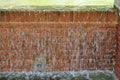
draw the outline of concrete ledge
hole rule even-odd
[[[8,7],[4,6],[0,6],[0,11],[7,10],[8,10],[12,11],[10,10],[14,11],[12,10],[17,11],[15,10],[26,11],[24,10],[29,11],[116,11],[116,9],[114,7],[110,6],[8,6],[10,7],[6,6]]]

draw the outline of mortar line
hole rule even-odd
[[[104,24],[102,23],[107,24],[117,24],[116,20],[115,22],[92,22],[86,21],[88,22],[0,22],[0,24],[9,23],[46,23],[44,24],[51,23],[55,23],[53,24],[62,23],[80,23],[82,24],[85,23],[83,24],[88,23],[101,24],[101,23]]]

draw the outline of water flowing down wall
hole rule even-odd
[[[57,11],[49,11],[51,12],[45,11],[1,11],[0,14],[0,72],[17,71],[66,71],[93,70],[113,70],[115,63],[115,56],[117,52],[117,26],[116,28],[117,20],[117,16],[116,12],[108,11],[65,11],[61,12]]]
[[[118,23],[117,27],[118,31],[117,33],[118,39],[118,47],[117,52],[116,59],[115,72],[116,74],[119,78],[120,80],[120,14],[118,18]]]

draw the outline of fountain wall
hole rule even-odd
[[[116,65],[116,70],[119,70],[119,58],[116,59],[116,55],[118,51],[117,42],[119,47],[119,41],[118,43],[117,40],[119,40],[118,33],[119,28],[119,24],[117,27],[117,12],[115,11],[61,11],[31,11],[33,10],[27,11],[10,11],[6,10],[0,12],[0,72],[23,71],[39,71],[43,72],[50,71],[48,72],[61,71],[69,71],[90,70],[114,70],[115,63],[118,61]],[[120,77],[120,72],[116,71],[116,72]]]

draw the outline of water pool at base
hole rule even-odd
[[[41,72],[43,73],[39,72],[4,72],[0,73],[0,80],[118,80],[114,73],[114,72],[106,70],[107,71],[97,70],[91,71],[84,70],[77,72],[73,71],[67,72]]]

